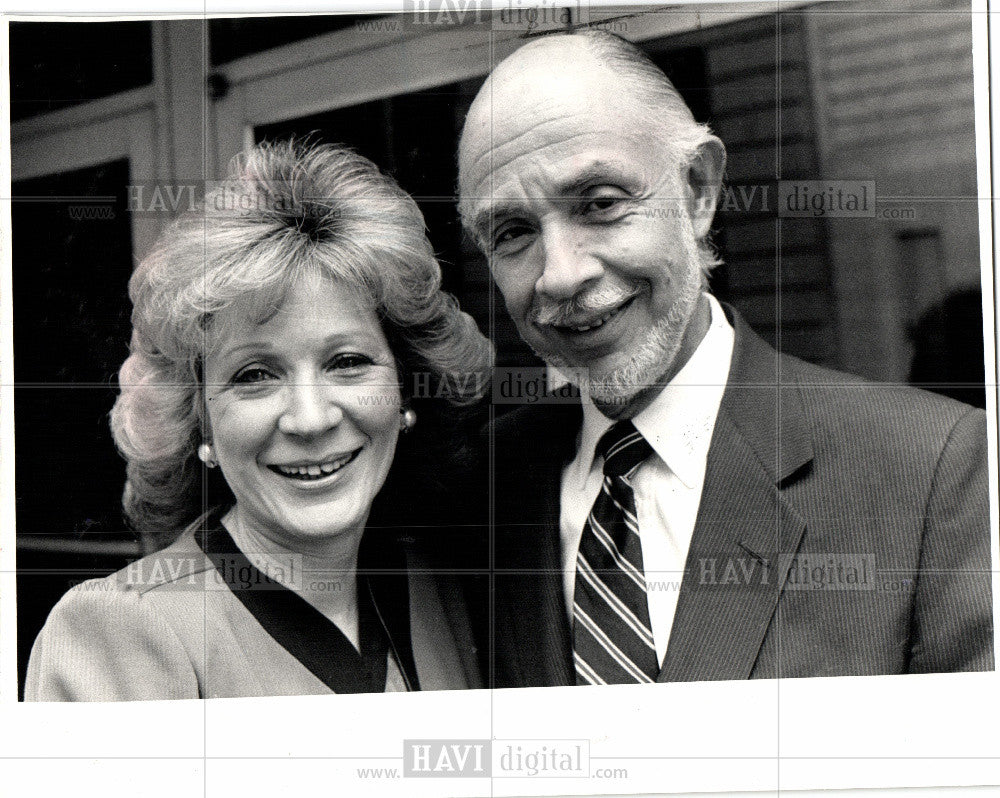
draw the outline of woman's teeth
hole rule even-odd
[[[357,452],[353,452],[335,460],[320,464],[314,464],[303,466],[287,466],[277,465],[271,467],[282,475],[298,479],[318,479],[329,475],[339,470],[356,457]]]

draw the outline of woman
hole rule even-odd
[[[384,519],[411,513],[414,481],[440,464],[428,447],[454,428],[438,395],[465,406],[481,397],[492,358],[491,345],[440,286],[440,273],[415,202],[371,163],[342,147],[265,144],[236,159],[231,177],[206,196],[203,211],[180,218],[133,274],[129,291],[134,305],[131,353],[120,371],[121,392],[112,412],[113,437],[127,461],[125,514],[146,539],[168,547],[109,577],[76,586],[56,605],[33,648],[25,693],[27,700],[122,700],[448,689],[477,686],[477,667],[458,587],[433,572],[420,543],[434,544],[434,530],[412,531]],[[373,503],[381,506],[381,525],[369,524]]]

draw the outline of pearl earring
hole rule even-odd
[[[197,450],[197,457],[209,468],[215,468],[218,464],[216,458],[215,460],[213,447],[207,443],[202,443]]]
[[[400,429],[403,432],[407,432],[416,424],[417,418],[415,411],[411,408],[407,408],[401,412]]]

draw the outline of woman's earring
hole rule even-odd
[[[201,443],[197,450],[197,457],[209,468],[214,468],[218,465],[218,461],[215,459],[213,447],[207,443]]]
[[[407,408],[401,412],[400,429],[403,432],[407,432],[416,424],[417,418],[415,411],[411,408]]]

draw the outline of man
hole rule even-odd
[[[705,274],[716,262],[707,241],[725,164],[724,145],[696,120],[664,75],[636,47],[608,33],[590,32],[545,37],[525,45],[494,69],[469,111],[459,148],[462,219],[489,257],[491,271],[522,337],[545,361],[583,386],[583,406],[526,406],[498,420],[488,431],[494,490],[492,684],[499,687],[985,670],[993,669],[985,415],[981,411],[910,388],[871,384],[779,355],[705,291]]]

